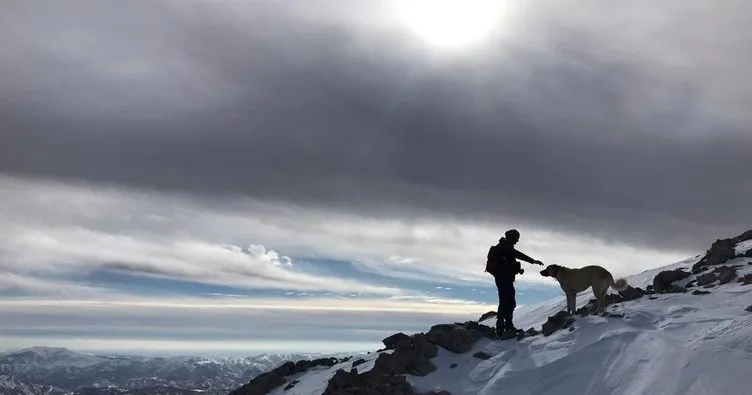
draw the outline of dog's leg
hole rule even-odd
[[[594,293],[596,297],[597,301],[597,308],[596,313],[600,315],[601,314],[602,314],[605,309],[606,305],[606,298],[607,288],[603,289],[594,289]]]
[[[567,303],[567,310],[568,314],[573,315],[575,314],[576,310],[576,294],[569,292],[566,293]]]

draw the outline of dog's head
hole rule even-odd
[[[540,271],[540,274],[545,277],[550,277],[557,278],[557,276],[560,270],[560,266],[556,265],[548,265],[544,270]]]

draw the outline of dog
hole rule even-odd
[[[597,265],[593,265],[575,269],[571,268],[567,268],[559,265],[549,265],[539,273],[545,277],[552,277],[558,281],[566,296],[568,314],[574,314],[576,310],[576,297],[578,293],[584,291],[591,286],[597,301],[597,305],[596,314],[602,314],[606,305],[606,296],[609,286],[620,292],[628,289],[628,284],[626,280],[622,278],[614,280],[613,275],[606,269]]]

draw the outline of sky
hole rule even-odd
[[[734,236],[748,229],[752,149],[748,42],[752,39],[746,18],[752,5],[740,0],[633,1],[616,5],[587,0],[483,1],[335,0],[132,0],[124,2],[5,0],[0,7],[0,151],[0,350],[41,345],[96,351],[182,353],[332,352],[378,349],[382,338],[398,331],[426,331],[432,324],[472,319],[497,305],[494,282],[484,271],[486,252],[508,228],[521,231],[520,250],[545,263],[576,267],[598,263],[622,277],[703,253],[716,238]],[[558,284],[537,274],[541,267],[524,264],[516,285],[519,306],[561,296]]]

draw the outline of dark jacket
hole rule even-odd
[[[496,277],[507,280],[514,280],[515,276],[521,271],[521,266],[517,259],[530,263],[535,263],[534,259],[515,249],[513,245],[504,238],[501,238],[498,244],[494,246],[489,250],[486,271]]]

